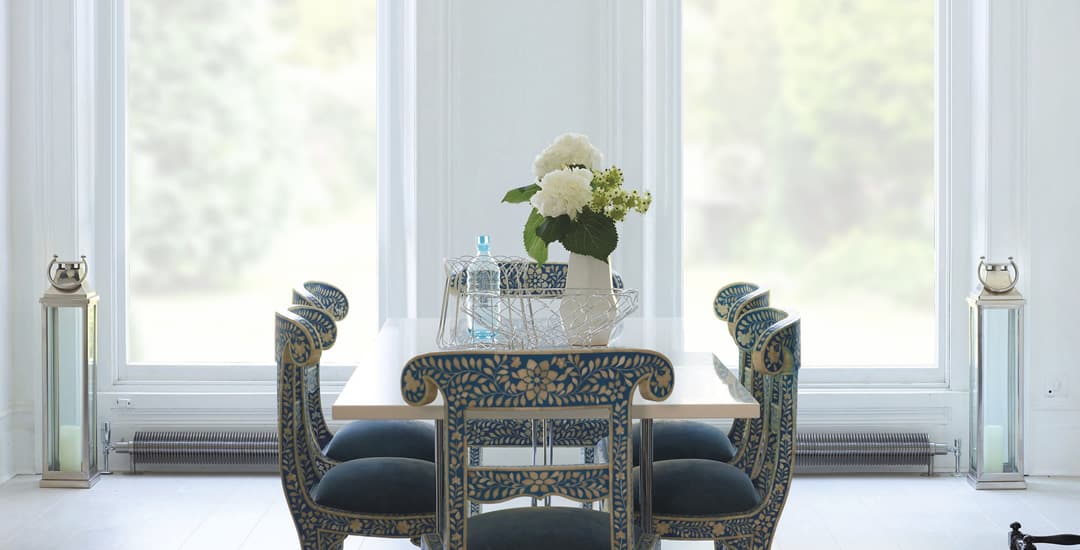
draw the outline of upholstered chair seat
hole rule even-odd
[[[436,477],[434,462],[410,458],[377,457],[351,460],[332,467],[311,489],[312,499],[320,505],[356,513],[375,514],[434,514],[436,507]]]
[[[597,511],[560,507],[525,507],[500,510],[481,514],[470,519],[467,534],[468,550],[610,550],[610,519],[607,513]]]
[[[653,428],[654,448],[653,452],[654,462],[681,459],[704,459],[722,462],[729,462],[735,457],[736,449],[724,430],[714,425],[699,421],[655,421]],[[635,466],[639,465],[640,440],[641,436],[639,424],[635,424],[632,435],[633,461]]]
[[[677,459],[653,463],[653,514],[668,516],[716,516],[746,512],[761,504],[761,497],[746,473],[728,463],[702,459]],[[638,468],[634,470],[635,502],[639,502],[637,491]]]
[[[422,460],[433,463],[435,461],[434,450],[435,435],[434,424],[430,422],[407,420],[362,420],[348,423],[335,433],[324,450],[325,455],[333,460],[343,462],[357,459],[377,457],[397,457]]]

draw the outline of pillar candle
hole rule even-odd
[[[1004,449],[1004,431],[1002,425],[987,424],[984,429],[983,450],[984,473],[999,473],[1003,472]]]
[[[76,472],[81,471],[82,455],[82,433],[81,426],[75,425],[61,425],[59,433],[59,467],[61,472]]]

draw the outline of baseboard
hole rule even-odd
[[[14,450],[16,447],[15,443],[14,422],[15,410],[12,408],[0,410],[0,484],[13,477],[16,471]]]

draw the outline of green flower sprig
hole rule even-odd
[[[610,218],[615,222],[620,222],[624,220],[627,213],[632,210],[642,214],[647,213],[652,201],[651,192],[646,192],[644,196],[640,195],[636,190],[628,192],[623,188],[623,175],[620,168],[612,167],[601,172],[594,172],[594,177],[591,183],[593,194],[588,207],[594,212],[602,214]]]

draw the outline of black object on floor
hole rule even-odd
[[[1080,535],[1066,534],[1047,536],[1038,536],[1026,535],[1020,531],[1021,525],[1019,522],[1014,522],[1010,525],[1011,529],[1009,536],[1009,550],[1037,550],[1035,543],[1044,543],[1054,545],[1069,546],[1080,545]]]

